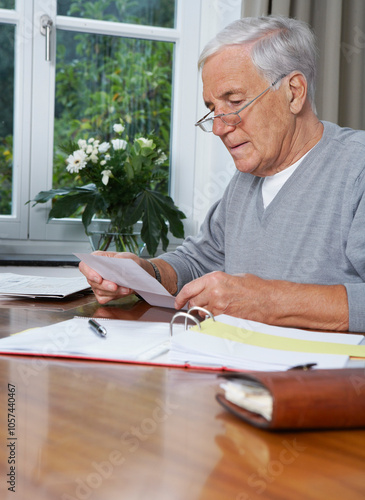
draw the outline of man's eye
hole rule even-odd
[[[239,105],[243,104],[243,100],[234,100],[236,101],[231,101],[229,102],[230,106],[241,106]]]

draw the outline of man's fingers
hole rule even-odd
[[[79,269],[81,273],[85,276],[91,287],[93,283],[101,284],[103,280],[101,276],[95,271],[82,261],[79,264]]]
[[[202,293],[205,288],[205,284],[204,277],[194,280],[186,285],[185,285],[177,296],[175,300],[175,308],[180,309],[188,302],[194,299]],[[194,305],[200,305],[194,301]]]
[[[93,288],[93,291],[99,303],[104,304],[113,300],[127,296],[135,292],[128,288],[123,287],[119,287],[114,284],[111,285],[115,285],[112,289],[108,290],[107,287],[103,288],[97,287],[99,288]]]

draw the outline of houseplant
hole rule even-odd
[[[175,237],[184,238],[184,230],[182,220],[186,217],[175,205],[171,198],[155,189],[167,178],[166,162],[167,158],[158,146],[158,138],[150,134],[145,137],[139,136],[132,138],[123,135],[125,128],[122,120],[113,126],[115,138],[104,142],[94,138],[83,139],[70,143],[62,148],[66,156],[66,169],[81,185],[42,191],[33,199],[34,205],[54,200],[49,215],[49,219],[69,217],[80,213],[86,234],[90,234],[90,225],[94,217],[107,218],[110,222],[98,248],[106,251],[113,242],[117,251],[131,251],[138,253],[137,235],[133,232],[133,227],[138,221],[142,222],[140,237],[145,244],[150,255],[155,255],[160,240],[165,251],[169,242],[167,235],[169,229]]]

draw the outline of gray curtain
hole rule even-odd
[[[365,0],[242,0],[242,17],[272,14],[279,14],[304,20],[312,27],[316,35],[319,49],[317,90],[316,95],[317,112],[320,119],[332,121],[342,126],[347,126],[357,129],[365,129],[365,99],[363,87],[363,81],[365,77]]]

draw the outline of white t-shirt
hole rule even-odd
[[[262,186],[262,194],[264,206],[265,210],[269,205],[281,188],[294,172],[299,165],[305,157],[309,152],[309,151],[292,165],[274,175],[265,177]]]

